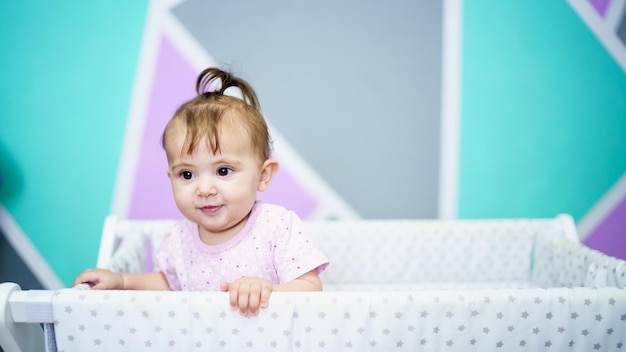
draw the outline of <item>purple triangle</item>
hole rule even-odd
[[[610,212],[603,220],[583,242],[590,247],[611,256],[626,260],[626,195]]]
[[[602,17],[604,17],[606,13],[606,11],[610,2],[610,0],[588,0],[595,9],[598,14]]]

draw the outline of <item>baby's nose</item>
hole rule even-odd
[[[207,196],[216,194],[217,190],[215,184],[211,178],[206,177],[198,180],[197,194],[200,196]]]

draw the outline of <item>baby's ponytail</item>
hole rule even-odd
[[[229,126],[240,126],[246,130],[252,142],[254,155],[262,161],[266,160],[271,156],[272,143],[267,124],[260,111],[260,105],[256,94],[250,85],[244,80],[218,68],[213,67],[203,70],[198,77],[196,83],[196,96],[182,104],[177,110],[166,126],[162,136],[162,146],[169,154],[168,145],[171,131],[177,127],[185,131],[186,135],[180,153],[191,154],[202,141],[208,141],[211,150],[214,154],[220,151],[220,127],[225,120]],[[236,88],[240,91],[240,95],[225,94],[226,90],[232,87]]]
[[[196,91],[199,96],[204,96],[208,97],[214,95],[222,96],[229,87],[237,87],[241,92],[242,99],[249,105],[260,111],[260,106],[256,94],[250,85],[246,81],[218,68],[211,67],[206,69],[201,72],[197,79],[196,86]]]

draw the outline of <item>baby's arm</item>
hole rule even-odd
[[[314,269],[291,281],[281,284],[273,285],[273,291],[322,291],[322,283],[319,277],[317,269]]]
[[[134,290],[170,290],[169,286],[165,277],[161,272],[145,273],[115,273],[107,270],[95,268],[97,269],[88,269],[81,273],[75,280],[72,287],[82,283],[90,283],[92,289],[98,289],[102,290],[111,289]]]
[[[245,316],[250,315],[254,316],[258,314],[259,308],[267,308],[270,296],[272,291],[322,291],[322,284],[316,268],[303,275],[291,281],[281,284],[272,285],[269,280],[255,277],[244,277],[236,280],[231,283],[224,283],[221,285],[222,291],[229,291],[230,303],[232,309],[239,309],[241,315]]]

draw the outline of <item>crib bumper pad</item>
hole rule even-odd
[[[338,292],[290,293],[276,292],[272,295],[269,307],[255,317],[243,317],[228,307],[228,294],[215,292],[94,291],[60,290],[54,293],[52,303],[56,340],[58,351],[162,350],[166,348],[183,351],[215,350],[219,351],[274,350],[281,351],[392,350],[453,351],[484,350],[601,351],[626,349],[626,289],[613,287],[586,288],[564,288],[509,290],[444,290],[381,292]]]
[[[354,221],[307,223],[308,228],[332,264],[323,274],[325,292],[273,293],[269,307],[255,317],[243,317],[228,307],[228,294],[219,292],[94,291],[70,289],[47,291],[4,292],[0,284],[0,298],[12,295],[11,308],[14,322],[49,323],[47,344],[59,351],[145,351],[156,350],[201,351],[205,350],[232,351],[274,350],[279,351],[393,350],[448,351],[615,351],[626,350],[626,262],[605,255],[579,244],[571,217],[561,216],[548,220],[438,221]],[[148,271],[152,252],[172,221],[122,221],[116,224],[112,219],[107,224],[97,266],[124,272]],[[16,296],[28,298],[21,303]]]

